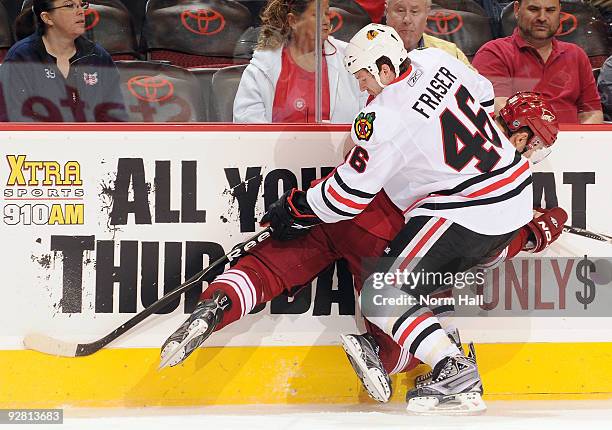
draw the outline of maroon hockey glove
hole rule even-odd
[[[559,237],[563,230],[564,225],[568,218],[567,213],[559,207],[548,209],[544,209],[538,208],[533,220],[521,229],[519,233],[508,247],[508,258],[513,258],[520,250],[536,253],[542,251],[552,243]]]
[[[310,228],[322,222],[311,209],[306,199],[306,192],[294,188],[284,194],[275,202],[271,204],[266,213],[262,218],[261,223],[263,225],[269,224],[272,228],[271,236],[275,239],[283,241],[291,240],[303,236],[308,232]]]

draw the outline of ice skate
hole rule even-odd
[[[366,333],[362,335],[341,335],[342,345],[353,368],[369,395],[375,400],[382,402],[388,402],[391,396],[392,392],[391,380],[382,363],[378,355],[379,348],[374,339],[371,335]]]
[[[218,324],[222,319],[224,311],[231,306],[231,301],[222,291],[216,291],[213,295],[213,299],[199,302],[195,309],[188,319],[166,340],[162,346],[160,356],[161,360],[158,370],[168,366],[175,366],[183,361],[208,338]]]
[[[460,337],[458,329],[454,329],[446,334],[451,341],[457,346],[460,351],[463,351]],[[415,377],[415,388],[418,388],[424,384],[431,380],[432,370],[431,370],[423,374]],[[475,355],[474,358],[475,360]]]
[[[487,409],[482,397],[482,384],[474,356],[457,355],[452,357],[448,357],[434,367],[431,380],[408,392],[406,397],[408,411],[419,414],[433,414],[466,415],[482,413]]]

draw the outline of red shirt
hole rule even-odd
[[[380,23],[385,11],[385,0],[356,0],[356,4],[357,3],[371,16],[372,22],[376,23]]]
[[[272,118],[272,123],[315,123],[315,73],[304,70],[294,62],[289,50],[286,46],[282,52],[282,68],[276,85],[273,105]],[[326,60],[323,56],[323,75],[322,84],[323,88],[322,101],[322,120],[330,120],[330,94]]]
[[[589,60],[584,51],[577,45],[552,39],[552,51],[545,64],[535,48],[531,47],[518,33],[516,28],[511,36],[490,41],[481,47],[471,63],[478,71],[493,82],[496,97],[509,97],[519,91],[534,91],[542,93],[550,102],[560,123],[578,123],[578,113],[601,110],[601,103]]]

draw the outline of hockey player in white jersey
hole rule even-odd
[[[400,270],[453,273],[465,271],[503,249],[513,238],[517,230],[532,220],[531,172],[529,162],[518,153],[491,118],[493,111],[493,88],[489,82],[457,60],[436,49],[415,50],[408,54],[396,32],[389,27],[371,24],[356,34],[347,48],[346,67],[359,81],[362,89],[377,97],[355,119],[351,135],[356,146],[331,177],[305,192],[294,190],[271,206],[263,221],[270,222],[278,239],[322,222],[331,223],[352,218],[361,212],[380,190],[384,190],[394,204],[405,212],[406,224],[389,246],[374,273],[388,273]],[[362,295],[362,310],[366,318],[378,326],[415,357],[433,368],[431,382],[408,393],[408,410],[436,412],[448,405],[457,411],[477,412],[486,409],[481,397],[481,383],[475,360],[465,356],[449,339],[434,315],[426,306],[408,300],[404,306],[381,309],[363,300],[374,286],[366,281]],[[421,282],[410,285],[388,285],[376,292],[394,298],[426,296],[441,287]]]

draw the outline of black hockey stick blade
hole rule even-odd
[[[589,238],[595,240],[612,244],[612,237],[604,234],[592,232],[588,230],[576,227],[569,226],[565,225],[563,231]]]
[[[116,339],[151,315],[159,310],[201,282],[210,282],[213,275],[219,267],[223,267],[227,264],[242,256],[250,249],[270,236],[271,228],[268,227],[248,240],[236,246],[228,253],[218,259],[209,266],[196,274],[175,289],[165,295],[150,306],[146,308],[105,336],[93,342],[87,343],[74,343],[63,341],[41,334],[35,333],[26,335],[23,341],[25,348],[52,355],[68,357],[87,356],[96,352]]]

